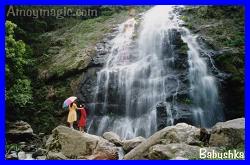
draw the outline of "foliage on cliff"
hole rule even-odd
[[[208,49],[213,50],[214,54],[212,57],[215,63],[215,66],[223,73],[228,74],[222,79],[224,79],[221,83],[220,89],[220,94],[225,105],[225,116],[227,120],[235,118],[244,116],[244,50],[245,46],[244,39],[245,32],[244,31],[244,7],[242,6],[188,6],[181,11],[181,19],[186,23],[185,25],[195,33],[196,33],[202,37],[202,41],[205,42]]]
[[[78,9],[83,10],[93,9],[97,11],[97,15],[80,17],[66,16],[62,19],[58,19],[54,16],[47,16],[35,18],[26,16],[15,17],[11,15],[7,16],[6,28],[8,33],[6,35],[6,50],[7,54],[6,63],[6,74],[7,120],[23,120],[29,122],[33,127],[35,132],[42,132],[49,133],[54,127],[60,123],[66,123],[66,118],[67,111],[62,109],[62,103],[66,97],[74,95],[80,76],[91,60],[91,56],[95,56],[94,51],[95,45],[106,33],[111,32],[116,25],[126,20],[129,16],[129,9],[135,8],[135,14],[145,9],[144,8],[127,6],[66,6],[74,11]],[[27,10],[51,9],[58,10],[63,10],[65,6],[14,6],[14,9]],[[6,16],[8,11],[11,6],[6,7]]]
[[[17,25],[9,21],[6,21],[5,25],[6,29],[6,35],[5,42],[6,50],[5,48],[6,54],[6,64],[5,68],[6,76],[6,97],[7,105],[8,107],[12,107],[17,109],[21,109],[28,105],[28,104],[32,103],[32,90],[31,81],[29,77],[30,67],[32,67],[32,62],[30,57],[32,53],[30,47],[23,42],[22,40],[18,40],[18,42],[15,38],[14,31]]]

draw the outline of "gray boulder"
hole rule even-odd
[[[188,158],[193,156],[198,157],[199,157],[199,155],[200,147],[196,146],[193,146],[182,143],[170,143],[172,144],[162,145],[160,144],[152,146],[149,150],[149,156],[148,154],[149,159],[156,159],[160,160],[169,159],[174,159],[180,157]]]
[[[113,132],[106,132],[103,134],[103,138],[111,142],[112,143],[113,143],[118,146],[121,146],[122,142],[120,138],[120,136]]]
[[[167,127],[157,132],[136,147],[124,156],[124,159],[144,159],[147,155],[149,151],[149,148],[157,144],[162,144],[179,143],[183,143],[190,144],[194,145],[194,144],[198,145],[200,144],[199,137],[200,133],[200,129],[190,125],[183,123],[179,123],[178,125],[172,126]]]
[[[224,122],[220,122],[215,125],[212,129],[211,136],[209,141],[209,145],[212,146],[220,146],[235,147],[240,145],[244,145],[245,139],[245,118],[240,118],[232,120],[231,120]]]
[[[146,139],[140,136],[138,137],[136,137],[132,139],[128,140],[123,140],[122,142],[122,146],[123,150],[127,153],[143,142],[146,140]]]
[[[66,157],[70,159],[75,159],[79,157],[86,157],[94,154],[98,152],[103,152],[113,150],[111,151],[116,151],[116,148],[114,144],[98,136],[92,135],[86,133],[82,133],[76,130],[74,130],[64,126],[58,126],[52,131],[52,135],[49,138],[46,143],[46,148],[48,152],[52,152],[59,153],[63,154]],[[50,157],[46,158],[49,159]]]

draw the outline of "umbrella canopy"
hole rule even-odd
[[[77,99],[77,97],[73,96],[70,97],[65,100],[63,104],[63,108],[66,108],[67,107]]]

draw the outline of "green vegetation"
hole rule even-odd
[[[29,71],[28,69],[32,64],[30,57],[31,53],[29,50],[30,49],[24,42],[20,40],[16,41],[14,34],[14,30],[16,27],[16,25],[10,21],[6,21],[6,43],[5,41],[6,49],[6,61],[7,63],[5,67],[6,73],[6,99],[8,107],[14,107],[12,108],[20,109],[26,106],[27,104],[32,103],[32,92],[31,81],[29,78]]]
[[[18,144],[7,144],[6,147],[6,154],[9,154],[11,152],[9,151],[14,151],[19,152],[20,150],[20,145]]]
[[[115,26],[130,17],[129,10],[135,8],[135,14],[143,11],[146,8],[138,6],[137,7],[117,6],[67,6],[72,9],[96,9],[98,12],[97,16],[85,17],[72,17],[68,16],[62,19],[58,19],[53,16],[40,17],[35,19],[31,17],[16,17],[8,16],[6,23],[6,80],[7,120],[23,120],[28,122],[33,128],[35,133],[39,132],[50,133],[53,128],[60,123],[66,124],[66,111],[62,109],[62,104],[64,99],[74,94],[81,75],[84,69],[89,63],[91,59],[95,54],[95,44],[103,38],[105,34],[112,31]],[[23,9],[63,9],[65,6],[14,6],[14,8]]]
[[[189,49],[187,45],[188,44],[183,43],[182,45],[181,43],[181,46],[178,50],[178,54],[183,55],[187,55],[187,52]]]

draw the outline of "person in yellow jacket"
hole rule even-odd
[[[69,107],[69,112],[68,116],[67,121],[70,125],[70,128],[74,129],[73,128],[73,124],[76,120],[77,122],[77,115],[76,111],[78,108],[75,102],[74,102],[70,104]]]

